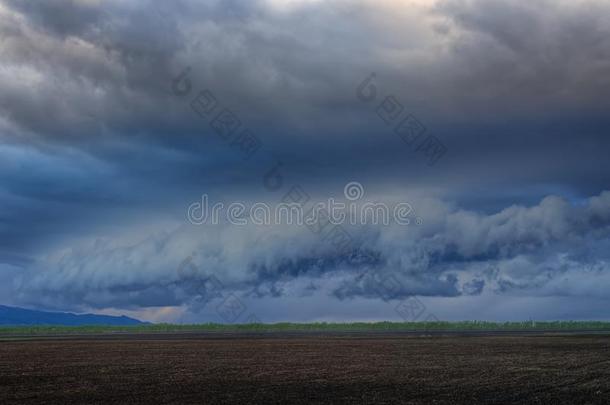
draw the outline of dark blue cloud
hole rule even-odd
[[[178,307],[205,310],[211,275],[219,278],[224,290],[263,301],[325,296],[338,303],[366,299],[390,302],[416,295],[460,300],[468,296],[556,296],[603,295],[594,285],[607,285],[608,191],[609,187],[608,49],[607,3],[592,0],[587,7],[564,1],[518,4],[503,0],[440,0],[409,8],[377,2],[297,3],[280,7],[268,1],[105,2],[65,0],[26,2],[3,0],[0,7],[0,255],[12,286],[7,301],[64,309]],[[332,251],[305,229],[227,229],[223,227],[190,228],[185,222],[185,209],[205,192],[221,201],[278,202],[294,184],[303,187],[315,200],[340,195],[346,182],[361,181],[371,201],[408,200],[423,221],[423,226],[349,229],[359,243],[350,253]],[[409,116],[447,148],[446,154],[432,167],[427,156],[397,134],[397,125]],[[220,136],[212,121],[224,109],[261,143],[256,153],[247,160],[234,142]],[[197,114],[191,103],[205,89],[216,101],[215,113]],[[374,101],[358,98],[357,87],[374,71]],[[201,273],[184,279],[175,270],[190,254]],[[187,94],[175,94],[172,80],[189,66]],[[272,167],[280,167],[281,186],[271,192],[263,180]],[[396,117],[383,107],[392,99]]]

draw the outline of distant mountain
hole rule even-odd
[[[78,315],[73,313],[49,312],[4,306],[0,305],[0,325],[9,325],[13,326],[30,325],[53,325],[72,326],[95,325],[123,326],[144,324],[147,322],[142,322],[136,319],[123,316],[113,316],[89,314]]]

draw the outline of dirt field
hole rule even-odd
[[[107,339],[58,339],[0,342],[0,403],[55,403],[60,404],[93,403],[105,404],[116,403],[143,404],[168,403],[183,404],[250,403],[273,404],[287,403],[450,404],[507,403],[610,404],[610,336],[553,336],[417,337],[398,335],[353,337],[326,336],[216,337],[182,338],[178,336],[148,338],[135,336]]]

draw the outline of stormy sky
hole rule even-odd
[[[215,0],[144,1],[140,0],[0,0],[0,304],[51,310],[129,314],[151,321],[192,322],[406,320],[610,319],[610,97],[610,3],[603,0]],[[188,208],[205,194],[214,202],[279,203],[299,189],[311,201],[344,198],[344,186],[352,181],[363,185],[362,202],[408,203],[413,209],[410,225],[344,225],[348,246],[308,226],[274,225],[192,224],[187,218]],[[244,138],[257,146],[245,151]]]

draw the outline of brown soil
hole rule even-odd
[[[316,336],[173,339],[132,337],[112,339],[73,339],[0,342],[0,404],[19,403],[32,404],[47,403],[70,404],[84,403],[175,404],[257,403],[340,404],[428,404],[477,403],[610,404],[610,336],[423,337],[388,336],[352,337]]]

